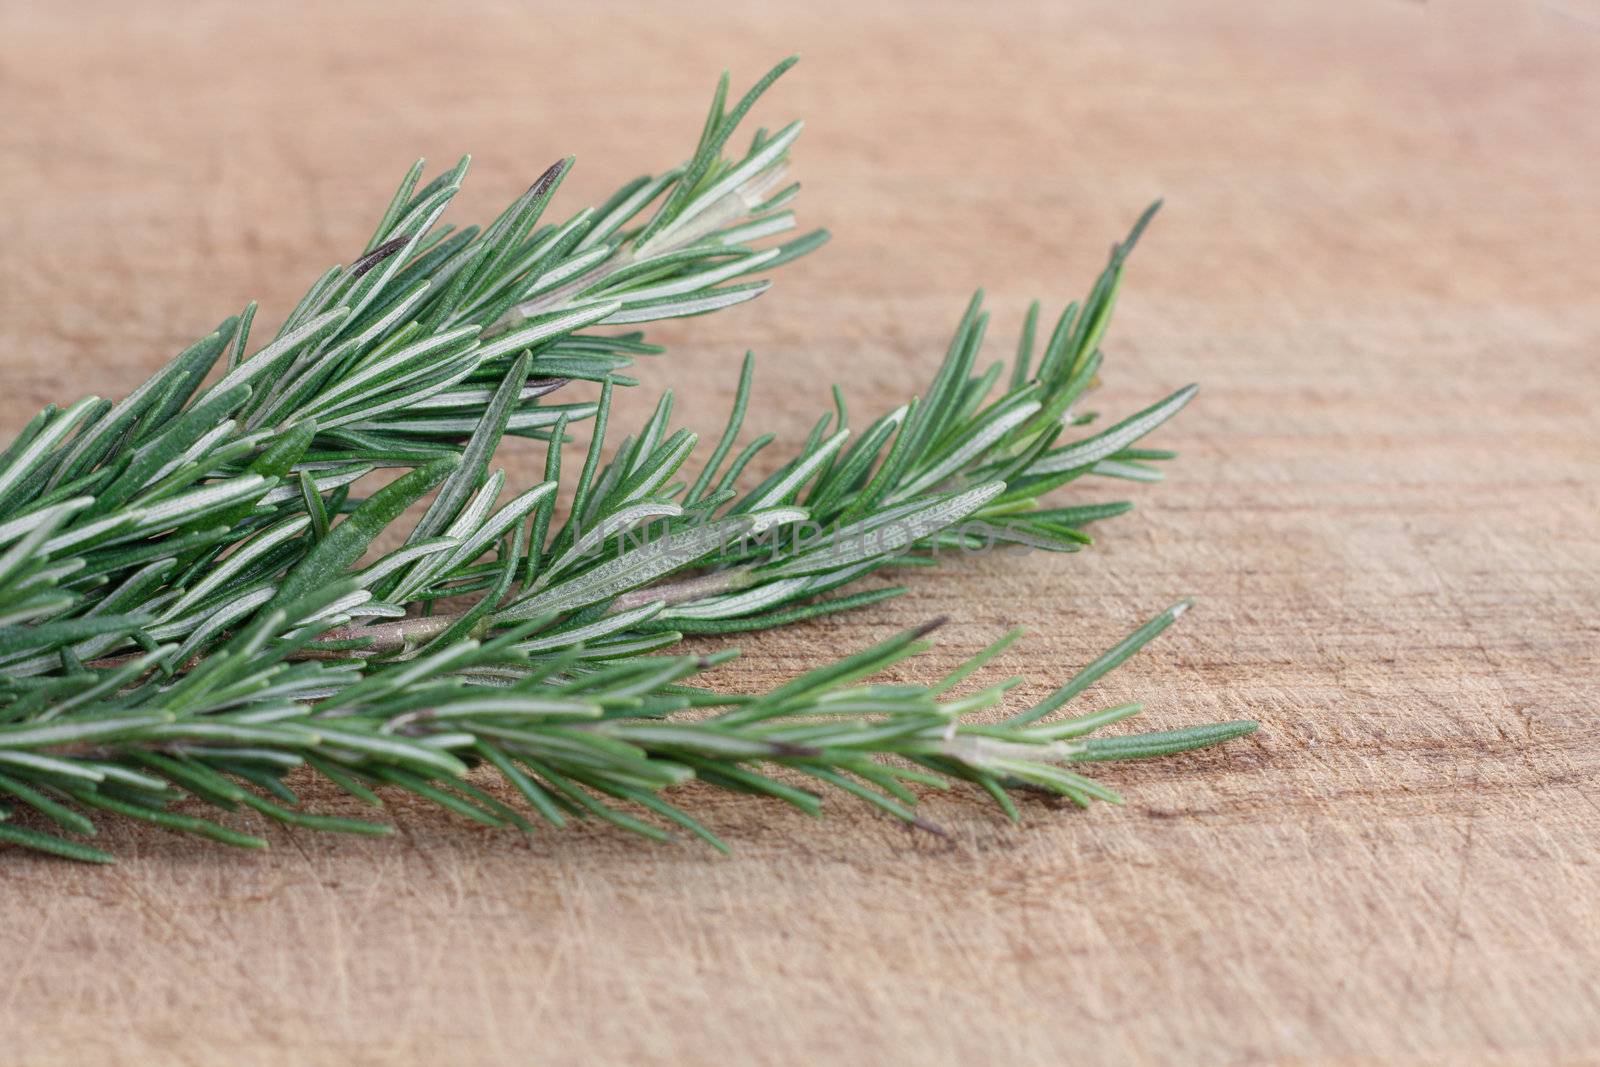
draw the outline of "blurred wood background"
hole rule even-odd
[[[1157,727],[1252,715],[1260,734],[1215,752],[1102,772],[1130,803],[1081,813],[1032,802],[1017,829],[966,794],[927,800],[951,842],[912,833],[840,800],[820,824],[774,805],[691,791],[685,801],[738,851],[655,846],[600,828],[519,838],[401,807],[397,837],[372,842],[274,830],[265,856],[117,826],[113,870],[0,854],[0,1061],[28,1064],[766,1062],[1580,1062],[1600,1058],[1600,856],[1596,700],[1600,696],[1599,257],[1600,9],[1577,2],[1194,4],[364,5],[6,4],[0,8],[0,185],[8,234],[0,250],[0,427],[9,435],[46,401],[123,393],[221,316],[258,297],[269,327],[328,264],[349,261],[411,159],[477,158],[453,219],[486,218],[561,154],[580,157],[559,202],[570,209],[688,152],[718,70],[742,87],[791,50],[807,58],[762,105],[763,121],[809,120],[796,154],[803,220],[838,236],[751,306],[655,331],[672,348],[627,400],[625,420],[671,382],[684,425],[719,427],[745,346],[759,352],[759,419],[797,443],[842,378],[859,412],[897,403],[927,379],[971,289],[987,286],[1004,347],[1034,295],[1056,307],[1084,291],[1113,239],[1155,195],[1168,204],[1133,262],[1110,342],[1102,411],[1124,411],[1199,379],[1201,399],[1158,439],[1183,457],[1081,556],[975,561],[912,576],[910,596],[861,614],[749,640],[729,683],[760,687],[935,613],[955,616],[923,678],[1018,623],[1034,632],[994,669],[1027,673],[1036,695],[1176,597],[1200,598],[1184,623],[1090,695],[1107,703],[1139,696]],[[514,485],[536,478],[542,450],[520,441],[505,451]]]

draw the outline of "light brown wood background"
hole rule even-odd
[[[909,597],[838,621],[750,639],[729,684],[761,686],[932,614],[955,616],[923,678],[1017,622],[1035,630],[997,669],[1029,673],[1034,695],[1178,596],[1200,598],[1184,624],[1090,695],[1103,703],[1141,696],[1158,727],[1253,715],[1263,731],[1220,751],[1103,772],[1131,801],[1085,814],[1031,802],[1018,829],[967,795],[929,798],[952,843],[914,834],[841,802],[821,824],[775,806],[692,791],[684,800],[738,851],[653,846],[604,829],[510,837],[402,807],[398,837],[375,842],[275,831],[265,856],[116,827],[114,870],[0,854],[0,1060],[6,1063],[1153,1062],[1593,1062],[1600,1057],[1600,809],[1595,801],[1600,623],[1597,182],[1600,177],[1600,9],[1577,0],[1477,5],[1369,1],[1349,4],[898,4],[697,6],[7,4],[0,12],[0,424],[8,434],[44,402],[127,391],[179,347],[254,296],[269,327],[326,265],[350,259],[410,159],[477,155],[455,218],[485,218],[562,153],[581,160],[561,199],[570,208],[686,153],[718,70],[731,65],[740,86],[795,49],[807,57],[762,108],[766,121],[810,120],[797,152],[804,218],[839,235],[755,305],[657,331],[673,347],[628,402],[635,415],[670,381],[686,424],[716,429],[744,346],[762,356],[755,410],[796,443],[841,378],[864,413],[921,388],[970,289],[988,286],[1004,346],[1033,295],[1058,305],[1083,291],[1111,242],[1151,197],[1168,203],[1133,264],[1110,344],[1102,410],[1124,411],[1197,378],[1202,399],[1159,438],[1184,456],[1089,553],[917,573]],[[541,452],[525,442],[506,451],[515,483],[535,478]]]

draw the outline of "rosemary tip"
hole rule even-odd
[[[530,192],[536,196],[547,192],[551,187],[564,173],[571,157],[565,157],[550,165],[530,187]]]
[[[357,261],[351,268],[351,278],[360,278],[380,263],[406,246],[411,241],[413,234],[402,234],[381,244]]]
[[[796,744],[791,742],[779,741],[774,741],[769,743],[769,752],[771,756],[779,758],[816,758],[823,754],[822,750],[813,746]]]
[[[523,399],[531,399],[543,396],[555,391],[570,383],[571,379],[567,378],[544,378],[531,380],[525,385]]]

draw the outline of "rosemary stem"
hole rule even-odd
[[[372,623],[346,625],[329,630],[320,639],[321,644],[365,641],[361,647],[346,651],[308,649],[297,655],[301,658],[326,658],[350,654],[384,654],[403,651],[445,632],[464,616],[467,612],[450,612]],[[748,588],[754,579],[748,568],[732,568],[669,581],[631,591],[618,597],[613,606],[613,612],[628,610],[652,603],[678,604]]]

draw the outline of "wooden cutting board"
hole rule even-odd
[[[402,806],[393,840],[352,840],[276,830],[264,856],[118,826],[107,833],[124,862],[109,871],[0,852],[0,1059],[8,1063],[1156,1062],[1544,1062],[1600,1059],[1600,731],[1600,498],[1599,13],[1581,0],[1485,5],[1247,3],[1212,10],[1175,2],[1139,5],[760,4],[723,11],[592,5],[5,5],[0,11],[0,195],[8,208],[0,261],[0,424],[8,435],[45,402],[126,392],[180,346],[253,297],[269,328],[326,265],[348,260],[411,159],[477,155],[457,219],[485,218],[561,154],[580,156],[561,203],[574,206],[686,154],[718,70],[731,65],[741,86],[791,50],[807,57],[763,106],[763,120],[809,119],[796,156],[804,219],[839,235],[752,306],[656,331],[672,351],[645,368],[624,420],[672,383],[684,424],[715,430],[746,346],[761,356],[754,410],[795,443],[843,379],[859,413],[898,403],[927,379],[971,288],[989,287],[998,356],[1034,295],[1056,307],[1084,290],[1110,243],[1153,196],[1168,203],[1130,268],[1097,407],[1119,413],[1198,379],[1202,398],[1158,440],[1183,458],[1082,556],[973,561],[911,576],[909,596],[862,614],[749,639],[728,683],[760,687],[909,624],[952,614],[923,679],[1017,623],[1034,631],[994,671],[1026,673],[1036,696],[1154,611],[1187,594],[1200,602],[1179,628],[1090,694],[1103,704],[1139,697],[1158,727],[1252,715],[1264,729],[1226,749],[1102,773],[1130,802],[1083,813],[1031,802],[1016,828],[964,793],[927,800],[944,842],[835,801],[828,821],[693,789],[683,800],[737,851],[648,845],[602,828],[510,837]],[[505,453],[514,485],[535,479],[543,455],[522,442]]]

